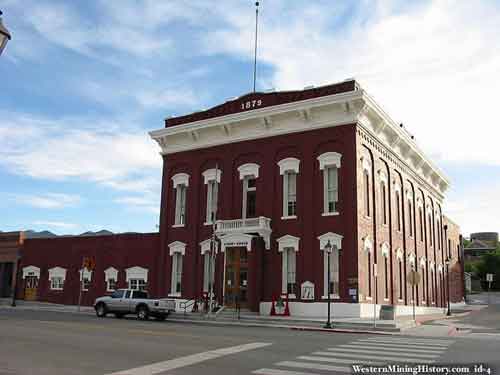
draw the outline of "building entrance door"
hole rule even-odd
[[[25,279],[25,288],[24,299],[28,301],[35,301],[37,298],[37,294],[38,282],[39,280],[37,276],[27,276]]]
[[[13,268],[14,264],[12,263],[0,263],[0,297],[9,297],[11,296],[12,288]]]
[[[225,305],[229,307],[235,307],[238,305],[243,308],[247,308],[248,270],[248,260],[246,248],[233,247],[231,248],[226,248],[225,290],[224,297]]]

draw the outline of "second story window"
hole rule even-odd
[[[388,202],[387,195],[388,197],[387,186],[387,174],[382,170],[379,171],[380,181],[380,188],[381,210],[381,221],[383,225],[387,225],[388,223]]]
[[[187,189],[189,182],[189,175],[182,173],[178,173],[172,177],[173,182],[175,191],[175,211],[174,226],[184,226],[186,223],[186,205]]]
[[[218,198],[219,186],[221,179],[221,170],[213,168],[214,169],[209,169],[203,172],[204,181],[207,186],[207,196],[206,215],[205,224],[211,224],[216,218],[217,209],[218,205]]]
[[[398,190],[396,190],[395,194],[396,212],[396,216],[397,230],[400,231],[401,231],[401,202],[400,191]]]
[[[300,160],[293,158],[287,158],[279,161],[278,165],[280,169],[280,173],[283,177],[283,219],[294,218],[297,216],[297,176],[299,172],[299,168]]]
[[[243,183],[242,206],[242,218],[252,218],[257,216],[257,195],[256,180],[259,176],[259,165],[252,163],[248,163],[240,166],[238,169],[240,175],[240,179]]]
[[[339,170],[341,167],[341,161],[342,155],[336,152],[327,152],[322,154],[317,158],[320,164],[320,168],[323,172],[324,189],[323,196],[323,216],[338,214],[338,205],[339,197],[338,193],[339,185]]]

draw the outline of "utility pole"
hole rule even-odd
[[[212,188],[211,193],[211,204],[212,234],[210,250],[209,265],[208,269],[209,275],[208,274],[209,286],[209,297],[208,316],[211,317],[212,313],[213,298],[214,290],[214,279],[216,278],[211,276],[216,274],[215,273],[216,247],[217,246],[216,239],[216,224],[217,208],[217,204],[215,200],[215,193],[219,194],[218,193],[218,176],[219,174],[218,163],[216,163],[215,174],[215,182],[214,180],[215,187]],[[213,265],[214,270],[211,269]]]

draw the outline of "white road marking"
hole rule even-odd
[[[409,352],[407,351],[403,353],[396,353],[389,349],[384,351],[378,350],[368,350],[348,348],[339,348],[335,347],[337,348],[331,348],[327,350],[329,350],[341,352],[354,353],[369,354],[396,355],[405,354],[409,355],[413,357],[424,358],[435,358],[439,357],[439,355],[431,354],[424,354],[418,353],[420,354],[413,353],[413,351]]]
[[[424,339],[402,338],[396,338],[390,337],[392,338],[382,337],[370,337],[365,339],[361,339],[358,341],[390,341],[394,343],[407,343],[429,345],[441,345],[448,346],[455,341],[449,340],[442,340]]]
[[[256,370],[252,372],[253,374],[264,375],[320,375],[320,374],[308,372],[292,371],[285,370],[273,369],[264,368],[262,369]]]
[[[348,344],[340,345],[335,348],[363,349],[382,350],[388,350],[396,352],[407,352],[410,350],[415,353],[438,353],[440,354],[445,352],[446,350],[445,348],[433,349],[416,349],[412,347],[410,348],[402,348],[396,344],[381,344],[372,343],[368,344],[358,345]]]
[[[316,355],[322,353],[325,355],[329,356],[333,355],[331,353],[321,352],[315,352],[311,355],[305,356],[301,356],[297,357],[297,359],[309,361],[325,362],[332,363],[348,364],[350,365],[354,363],[359,363],[359,361],[356,361],[356,358],[346,358],[328,357],[324,357]],[[369,364],[374,365],[383,364],[383,362],[377,361],[363,361],[363,364]]]
[[[289,361],[284,361],[276,363],[277,366],[291,367],[298,368],[328,371],[344,372],[351,373],[351,367],[335,366],[327,365],[311,363],[307,362]]]
[[[114,372],[108,375],[151,375],[174,369],[180,368],[213,359],[228,355],[256,349],[272,345],[271,343],[261,343],[257,342],[242,345],[218,349],[199,353],[177,358],[140,367]]]
[[[354,351],[350,353],[335,352],[334,350],[329,350],[329,352],[323,352],[325,355],[343,357],[358,359],[366,359],[391,361],[402,362],[420,362],[431,363],[435,361],[418,358],[406,357],[401,357],[383,356],[377,355],[373,356],[367,355],[361,355]]]
[[[375,340],[361,339],[363,340],[358,340],[357,342],[365,344],[366,343],[380,343],[395,344],[403,346],[413,346],[417,347],[436,348],[446,348],[451,344],[438,344],[430,343],[426,344],[426,343],[404,342],[397,342],[386,339],[379,339]]]

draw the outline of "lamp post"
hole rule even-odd
[[[446,267],[447,281],[447,312],[446,314],[447,316],[451,316],[450,302],[450,284],[449,269],[450,261],[451,261],[450,257],[447,257],[445,263]]]
[[[4,25],[3,26],[1,15],[3,14],[1,10],[0,11],[0,55],[1,55],[8,42],[11,38],[11,34],[10,33]]]
[[[326,245],[325,244],[324,250],[327,254],[327,282],[328,282],[327,286],[327,290],[328,312],[328,316],[327,321],[324,327],[325,328],[330,329],[332,328],[331,317],[331,297],[330,290],[331,280],[330,261],[330,257],[333,249],[332,245],[329,239]]]

